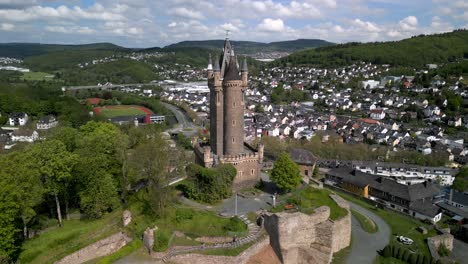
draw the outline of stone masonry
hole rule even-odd
[[[93,259],[111,254],[117,251],[131,241],[131,239],[125,233],[120,232],[101,240],[82,249],[72,254],[65,257],[55,264],[79,264],[84,263]]]
[[[221,59],[212,61],[210,56],[207,71],[208,86],[210,89],[210,147],[206,146],[203,147],[197,144],[194,146],[197,163],[209,168],[224,163],[231,164],[237,169],[237,174],[234,180],[234,190],[238,190],[246,187],[253,186],[260,178],[260,170],[263,159],[263,148],[261,145],[258,150],[250,149],[244,145],[244,112],[245,108],[244,93],[248,86],[248,73],[247,62],[245,59],[239,72],[238,62],[233,49],[228,39],[226,38]]]

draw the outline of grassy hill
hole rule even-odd
[[[334,66],[347,65],[362,61],[371,62],[377,64],[389,64],[399,66],[410,66],[415,67],[430,63],[442,63],[456,60],[463,57],[468,58],[468,30],[457,30],[452,32],[432,35],[422,35],[399,41],[387,42],[363,43],[350,43],[301,51],[280,59],[272,63],[274,65],[303,65]]]
[[[310,48],[314,48],[327,46],[334,45],[333,43],[322,40],[316,39],[300,39],[296,40],[266,43],[247,41],[231,41],[231,43],[234,47],[237,52],[243,54],[249,54],[257,52],[272,52],[276,51],[281,52],[291,52],[305,49]],[[165,47],[165,49],[180,48],[182,47],[187,48],[192,47],[221,50],[224,44],[224,40],[205,40],[201,41],[185,41],[173,44]]]

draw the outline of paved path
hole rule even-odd
[[[454,246],[453,251],[451,257],[455,258],[459,263],[467,263],[465,262],[468,258],[468,244],[464,242],[457,239],[454,239],[453,246]]]
[[[377,255],[377,251],[383,249],[389,242],[391,234],[391,229],[384,220],[372,212],[362,207],[348,201],[350,204],[352,209],[372,219],[378,225],[378,232],[370,234],[364,231],[355,217],[352,215],[352,247],[346,263],[351,264],[359,263],[362,264],[372,264]]]

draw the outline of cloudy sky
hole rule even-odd
[[[423,33],[432,33],[449,31],[459,28],[468,28],[468,0],[296,0],[292,1],[278,0],[45,0],[0,0],[0,42],[30,42],[75,44],[99,42],[110,42],[128,47],[145,47],[162,46],[184,40],[220,39],[225,37],[226,30],[230,30],[230,38],[238,40],[252,40],[265,42],[303,38],[317,38],[335,42],[396,40]]]

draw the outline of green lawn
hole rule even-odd
[[[371,220],[371,219],[364,215],[356,211],[351,209],[351,212],[355,217],[358,221],[360,225],[365,232],[372,233],[376,233],[378,230],[378,228],[374,221]]]
[[[204,236],[229,236],[236,233],[240,236],[247,233],[247,226],[237,218],[234,219],[221,217],[212,212],[204,210],[186,207],[176,203],[176,207],[170,206],[166,211],[164,217],[156,218],[143,213],[145,206],[139,202],[132,202],[130,207],[133,217],[132,223],[127,228],[137,237],[142,234],[147,227],[152,227],[156,226],[161,229],[172,231],[180,231],[193,238]]]
[[[406,247],[409,249],[421,254],[430,255],[430,253],[425,240],[429,237],[437,235],[437,231],[430,225],[423,223],[416,219],[393,212],[387,210],[376,208],[364,201],[345,193],[337,192],[340,196],[357,204],[358,204],[367,209],[370,210],[382,218],[390,227],[392,231],[392,235],[390,243],[397,244],[402,247]],[[410,238],[414,240],[414,244],[410,246],[406,246],[400,243],[396,239],[396,235],[403,235]],[[417,230],[418,226],[423,226],[428,229],[428,234],[424,235]]]
[[[101,108],[100,112],[100,116],[101,115],[107,118],[112,118],[122,116],[144,115],[147,115],[144,111],[137,107],[133,107],[129,106],[130,107],[120,108]]]
[[[34,81],[35,80],[39,81],[44,80],[52,80],[54,77],[54,75],[49,73],[41,72],[25,72],[21,78],[21,79],[26,80]]]
[[[143,244],[142,240],[136,239],[134,239],[129,243],[125,246],[121,248],[121,249],[110,255],[100,258],[89,261],[87,264],[95,264],[93,263],[100,264],[110,264],[132,253],[141,248],[142,248]]]
[[[339,219],[347,215],[347,210],[340,207],[330,196],[332,192],[326,189],[316,189],[312,187],[308,186],[303,189],[299,189],[291,194],[284,195],[283,197],[280,197],[280,203],[271,211],[278,212],[284,210],[284,206],[287,204],[294,204],[300,211],[308,214],[312,214],[317,207],[324,206],[328,206],[330,209],[330,219],[335,220]]]
[[[119,230],[121,217],[121,210],[117,210],[98,220],[91,221],[77,220],[73,220],[65,221],[63,227],[55,227],[44,233],[32,239],[25,241],[22,247],[22,251],[19,257],[19,262],[24,263],[52,263],[86,246],[115,233]]]

